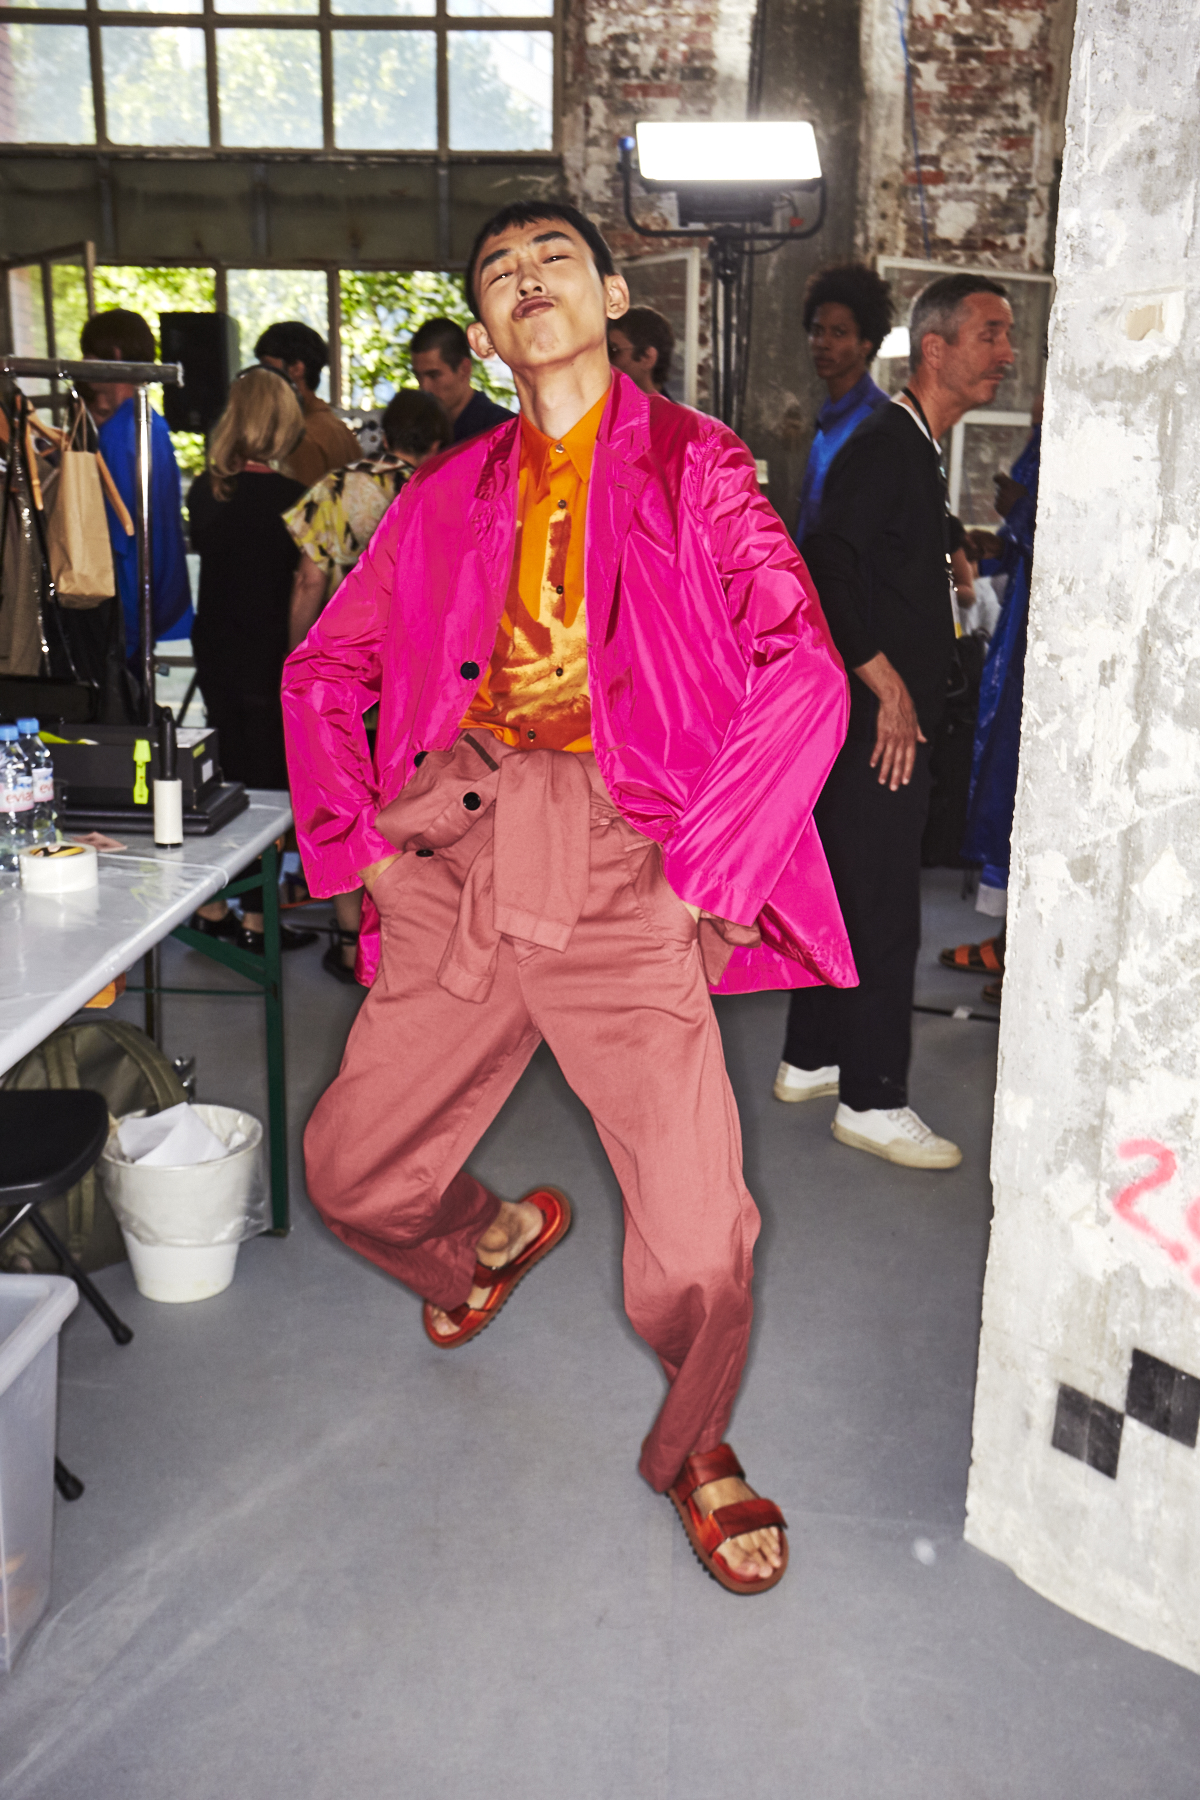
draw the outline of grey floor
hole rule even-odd
[[[785,1109],[769,1097],[787,1002],[768,994],[719,1003],[729,1063],[744,1121],[749,1179],[763,1212],[753,1353],[731,1437],[758,1484],[791,1519],[792,1570],[779,1590],[743,1605],[703,1576],[669,1507],[636,1478],[636,1448],[660,1396],[660,1374],[620,1313],[617,1191],[586,1116],[543,1051],[474,1159],[477,1171],[511,1195],[544,1178],[566,1187],[577,1205],[574,1232],[478,1343],[450,1356],[425,1345],[416,1301],[336,1243],[310,1213],[296,1160],[292,1236],[249,1243],[227,1294],[188,1308],[141,1301],[123,1264],[101,1280],[138,1335],[121,1351],[84,1307],[64,1329],[60,1453],[88,1482],[83,1500],[59,1507],[52,1613],[0,1694],[0,1794],[7,1800],[411,1800],[484,1791],[496,1800],[1083,1800],[1196,1800],[1200,1726],[1196,1678],[1063,1614],[961,1541],[981,1286],[989,1222],[988,1148],[996,1027],[924,1014],[917,1018],[913,1102],[966,1151],[953,1174],[903,1172],[831,1142],[832,1101]],[[197,1053],[201,1097],[262,1108],[260,1028],[253,1003],[173,1003],[167,1048]],[[293,1135],[333,1071],[356,1003],[305,951],[287,960]],[[937,969],[936,948],[981,934],[953,875],[929,876],[919,999],[936,1006],[977,1005],[981,983]]]

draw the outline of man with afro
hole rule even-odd
[[[892,298],[884,279],[862,264],[829,265],[812,276],[805,287],[802,318],[816,372],[827,387],[829,398],[817,414],[817,427],[802,486],[795,538],[798,546],[817,524],[825,478],[835,456],[855,430],[890,399],[867,372],[892,324]]]

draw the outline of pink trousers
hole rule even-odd
[[[743,1369],[752,1314],[752,1252],[760,1219],[742,1178],[740,1128],[692,918],[663,878],[659,848],[629,827],[608,799],[591,756],[549,751],[513,752],[481,735],[434,756],[380,820],[380,830],[405,851],[374,884],[382,925],[382,966],[349,1037],[341,1071],[312,1114],[305,1140],[309,1192],[322,1218],[341,1239],[425,1298],[448,1310],[465,1300],[472,1284],[475,1245],[501,1203],[461,1166],[505,1101],[542,1038],[549,1044],[567,1080],[589,1109],[622,1189],[625,1222],[624,1293],[629,1320],[660,1359],[670,1387],[642,1451],[640,1472],[660,1492],[673,1484],[686,1457],[722,1442]]]

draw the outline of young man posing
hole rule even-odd
[[[569,205],[510,205],[483,229],[468,265],[472,349],[512,368],[522,414],[417,471],[285,672],[284,698],[298,827],[312,891],[334,894],[362,879],[382,932],[381,969],[352,1031],[340,1074],[317,1107],[305,1137],[310,1195],[334,1232],[423,1297],[429,1340],[450,1349],[482,1331],[529,1268],[566,1233],[570,1206],[551,1188],[501,1202],[461,1167],[544,1037],[591,1113],[623,1189],[625,1300],[634,1327],[659,1355],[669,1390],[642,1449],[640,1471],[656,1490],[670,1493],[703,1564],[733,1592],[765,1592],[787,1565],[782,1514],[753,1494],[723,1437],[746,1355],[757,1212],[742,1180],[739,1126],[708,993],[855,979],[811,809],[845,733],[846,680],[803,565],[758,487],[747,449],[715,420],[645,395],[608,364],[605,322],[626,310],[629,295],[597,230]],[[376,763],[369,760],[361,715],[379,700]]]

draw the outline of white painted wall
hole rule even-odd
[[[993,1165],[995,1222],[987,1275],[966,1536],[1044,1594],[1085,1618],[1200,1672],[1200,1451],[1126,1417],[1115,1480],[1050,1444],[1060,1383],[1123,1412],[1134,1349],[1200,1378],[1200,704],[1200,268],[1197,263],[1197,194],[1200,181],[1200,11],[1192,1],[1079,0],[1070,87],[1018,801]],[[1159,1185],[1132,1191],[1149,1174]]]

